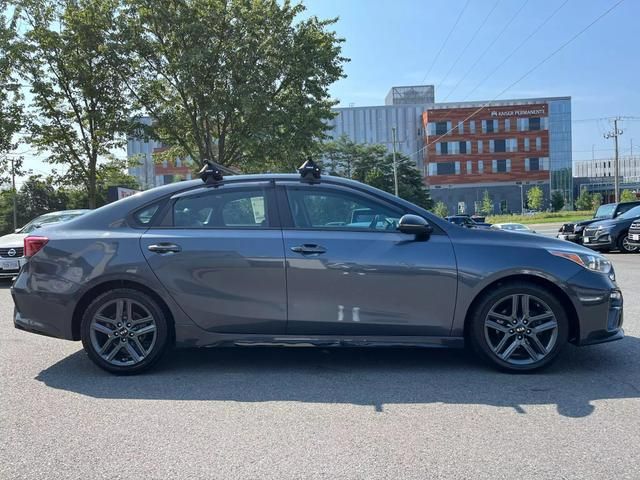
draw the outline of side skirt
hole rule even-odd
[[[315,336],[309,335],[277,335],[255,334],[219,334],[204,331],[196,327],[182,325],[176,325],[176,346],[180,348],[207,347],[254,346],[282,346],[349,347],[417,347],[440,348],[464,348],[464,337],[410,336],[373,336],[319,335]]]

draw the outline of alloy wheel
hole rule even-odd
[[[92,347],[99,356],[111,365],[120,366],[128,366],[135,365],[143,361],[152,351],[157,339],[157,328],[156,321],[149,309],[139,302],[130,299],[122,298],[105,303],[96,313],[93,317],[90,324],[90,338]]]
[[[484,333],[487,344],[495,356],[505,362],[515,365],[528,365],[539,362],[549,355],[556,344],[558,336],[558,322],[555,315],[549,306],[538,297],[527,294],[513,294],[504,297],[494,303],[485,318],[484,325]]]
[[[629,238],[627,234],[623,239],[622,242],[622,250],[627,253],[635,253],[638,249],[638,247],[629,243]]]

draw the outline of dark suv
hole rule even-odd
[[[640,219],[640,204],[624,213],[613,219],[594,222],[585,228],[582,241],[582,244],[593,249],[603,251],[618,250],[624,253],[633,253],[638,252],[639,247],[629,242],[629,230],[634,221]]]
[[[627,235],[629,245],[636,248],[636,249],[640,250],[640,220],[636,220],[630,225],[628,236]]]
[[[574,223],[566,223],[561,226],[557,235],[557,238],[570,241],[577,243],[582,243],[582,239],[585,227],[601,220],[613,219],[633,208],[640,205],[640,201],[634,201],[630,202],[614,203],[601,205],[595,213],[593,218]]]

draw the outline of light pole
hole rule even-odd
[[[397,174],[396,153],[396,128],[392,127],[393,152],[393,164],[394,184],[394,188],[395,196],[398,197],[398,178]]]
[[[11,161],[12,179],[13,201],[13,217],[14,231],[18,230],[17,229],[17,193],[15,183],[15,169],[14,160],[12,157]]]
[[[623,130],[618,128],[618,124],[619,118],[614,118],[614,127],[613,131],[604,134],[604,138],[608,139],[610,138],[614,138],[615,148],[614,171],[614,192],[615,202],[618,203],[619,201],[619,160],[618,139],[619,135],[623,135]]]

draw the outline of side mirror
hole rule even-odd
[[[18,234],[19,233],[21,232],[22,228],[17,228],[19,229],[15,229],[14,233]]]
[[[419,216],[411,214],[406,214],[399,219],[398,230],[399,231],[406,234],[412,234],[421,237],[428,237],[433,231],[433,229],[425,219]]]

